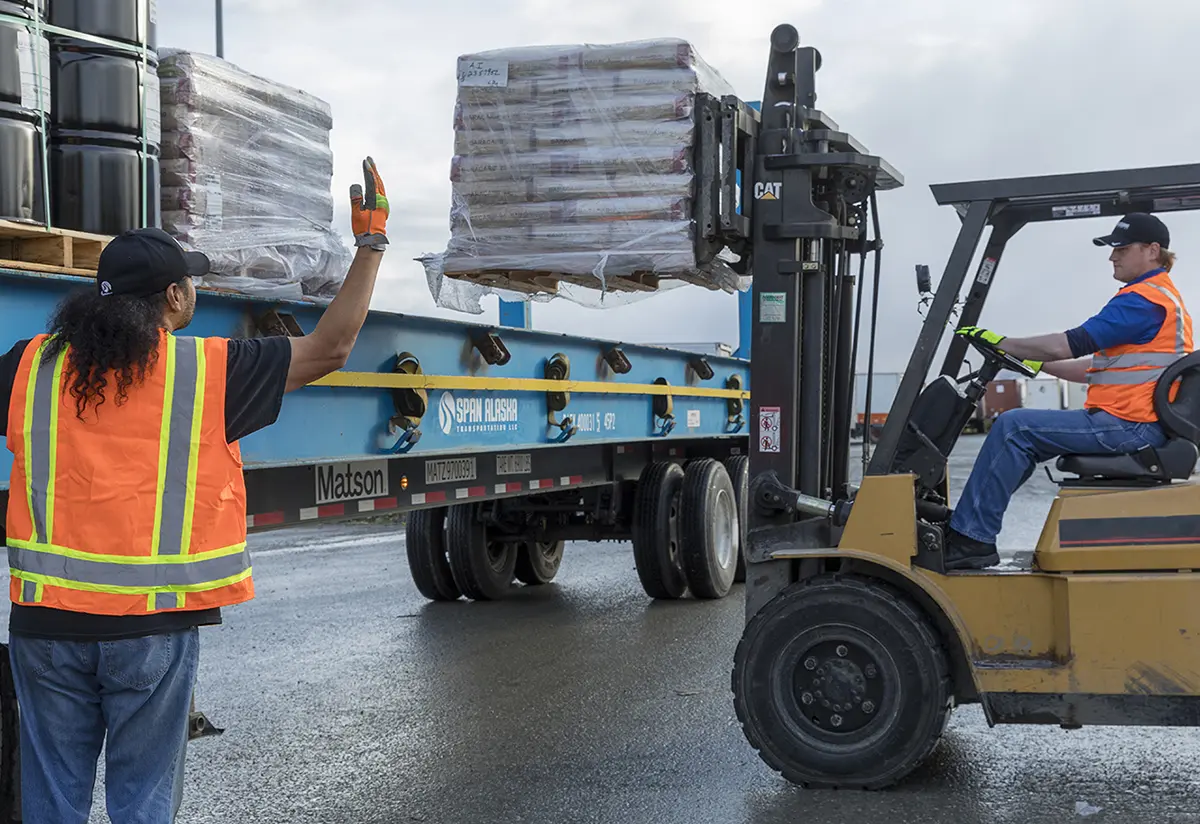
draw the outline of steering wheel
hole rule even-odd
[[[975,337],[967,337],[968,342],[972,345],[987,359],[997,363],[1004,368],[1018,373],[1030,378],[1036,377],[1038,373],[1031,369],[1021,360],[1008,353],[1003,351],[985,340]]]

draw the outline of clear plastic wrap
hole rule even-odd
[[[312,95],[248,73],[221,58],[189,51],[162,49],[159,68],[162,122],[161,197],[163,228],[179,240],[209,255],[214,273],[206,277],[203,285],[261,297],[326,300],[338,292],[351,259],[351,249],[332,228],[333,204],[331,189],[333,159],[329,138],[332,122],[330,105]]]
[[[483,296],[499,291],[505,299],[546,300],[559,296],[584,305],[617,305],[687,283],[730,292],[747,286],[729,267],[727,255],[708,262],[696,259],[695,190],[696,94],[732,95],[732,88],[682,39],[662,39],[602,45],[533,46],[489,51],[459,57],[451,179],[450,238],[444,252],[421,257],[431,292],[437,305],[478,314]]]

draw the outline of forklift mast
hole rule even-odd
[[[782,538],[798,510],[816,516],[826,499],[848,496],[849,452],[856,357],[862,324],[862,292],[868,254],[873,254],[877,296],[881,262],[881,242],[875,193],[903,186],[902,176],[883,159],[872,155],[818,108],[815,81],[822,57],[814,47],[800,47],[797,29],[784,23],[773,30],[765,87],[756,129],[747,132],[738,100],[724,99],[727,121],[735,125],[724,133],[728,156],[742,171],[741,229],[749,241],[742,250],[753,277],[751,452],[750,530]],[[868,372],[873,365],[877,301],[871,307]],[[751,537],[749,558],[763,561],[769,546]],[[829,519],[818,519],[811,524],[818,530]]]

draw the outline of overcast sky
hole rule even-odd
[[[939,279],[959,225],[953,210],[935,205],[928,187],[937,182],[1200,162],[1200,110],[1194,106],[1194,33],[1200,29],[1200,4],[1187,0],[1009,0],[987,4],[945,0],[796,0],[787,3],[702,0],[607,0],[575,7],[557,0],[462,0],[444,5],[406,0],[358,0],[336,15],[326,0],[225,0],[225,57],[245,69],[303,89],[328,101],[333,108],[336,220],[349,236],[345,191],[361,176],[361,156],[373,154],[389,188],[391,245],[375,302],[377,308],[471,320],[495,320],[496,301],[489,297],[483,317],[435,308],[416,256],[442,250],[447,242],[456,58],[462,53],[533,44],[602,43],[662,37],[684,37],[748,100],[761,99],[770,30],[787,21],[824,55],[818,79],[818,106],[906,176],[906,188],[880,196],[885,265],[881,304],[896,315],[881,322],[877,370],[901,370],[919,326],[913,264],[926,262]],[[1109,218],[1025,228],[1009,246],[981,323],[1008,335],[1036,334],[1074,326],[1096,311],[1116,288],[1105,253],[1088,240],[1112,227]],[[737,341],[736,298],[688,287],[622,308],[588,309],[560,300],[533,306],[535,328],[632,341]],[[214,52],[210,0],[158,0],[159,45]],[[1180,260],[1176,280],[1193,311],[1200,309],[1198,216],[1166,216]]]

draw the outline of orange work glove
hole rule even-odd
[[[386,236],[386,223],[389,213],[389,206],[384,185],[378,173],[372,158],[368,156],[363,162],[364,179],[366,188],[365,197],[362,185],[355,184],[350,187],[352,231],[355,235],[355,246],[368,246],[381,252],[389,242]]]

